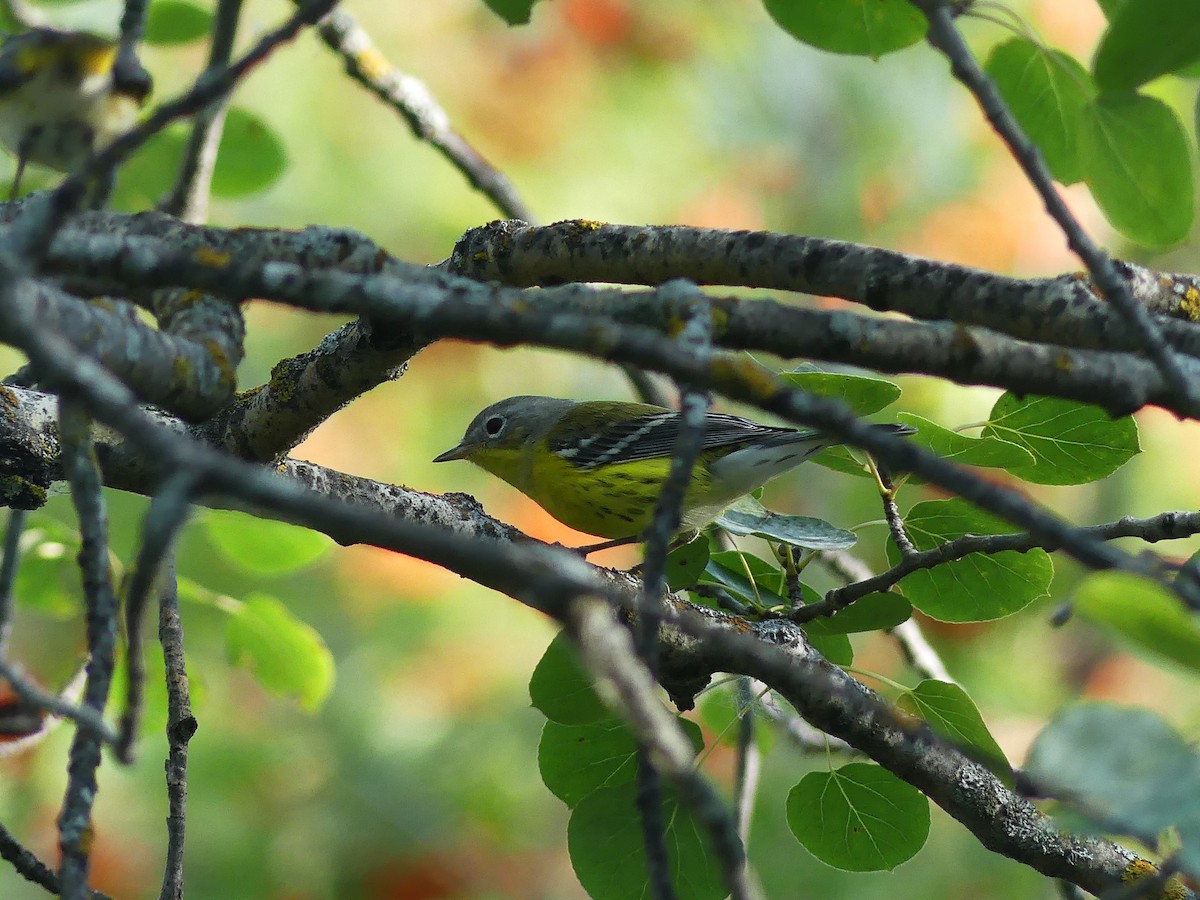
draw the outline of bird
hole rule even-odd
[[[624,401],[581,401],[523,394],[490,405],[475,416],[458,444],[437,456],[434,461],[468,460],[528,495],[559,521],[580,532],[608,539],[606,543],[583,549],[590,552],[639,540],[650,527],[683,422],[680,412],[659,406]],[[681,505],[682,528],[695,531],[712,521],[737,500],[825,448],[838,443],[819,431],[765,425],[737,416],[708,411],[698,456]],[[873,426],[899,436],[915,432],[910,426],[891,424]]]
[[[64,172],[77,171],[96,152],[132,126],[152,87],[152,79],[131,51],[127,52],[115,41],[86,32],[39,27],[5,37],[0,45],[0,143],[17,157],[17,166],[10,197],[16,198],[26,164],[31,162]]]

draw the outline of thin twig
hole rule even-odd
[[[89,659],[83,705],[101,715],[106,704],[114,668],[117,633],[117,604],[109,569],[106,507],[103,499],[101,477],[90,434],[91,420],[73,401],[60,400],[60,431],[65,469],[79,521],[82,543],[78,561],[83,577]],[[91,835],[91,814],[97,790],[96,772],[101,760],[101,739],[91,729],[77,728],[69,753],[68,782],[58,820],[60,838],[62,895],[69,900],[86,897]]]
[[[746,677],[739,677],[736,682],[735,699],[735,714],[738,718],[738,727],[736,749],[736,768],[734,788],[735,821],[738,834],[744,846],[748,844],[752,813],[761,769],[761,753],[754,738],[756,695],[757,691],[753,680]]]
[[[195,116],[174,186],[169,194],[159,202],[158,208],[187,222],[200,223],[206,221],[212,178],[223,130],[228,101],[227,96],[218,99],[202,108]],[[214,17],[209,57],[205,71],[206,75],[215,75],[227,66],[231,57],[243,0],[219,0]]]
[[[909,535],[897,504],[895,486],[889,473],[880,466],[875,468],[882,489],[880,493],[885,517],[892,539],[900,553],[902,558],[907,558],[918,552]]]
[[[183,649],[183,628],[179,613],[177,586],[173,555],[165,561],[160,599],[159,622],[159,636],[164,656],[168,702],[167,734],[169,749],[166,765],[166,777],[169,806],[167,821],[168,842],[163,882],[158,900],[182,900],[184,885],[183,869],[186,820],[188,745],[198,726],[190,708],[190,696]]]
[[[685,493],[704,439],[705,423],[710,400],[706,393],[681,384],[681,426],[673,448],[670,467],[659,494],[651,526],[646,536],[642,591],[635,628],[635,636],[638,652],[652,677],[657,677],[658,630],[662,619],[662,597],[665,586],[666,559],[672,538],[679,530]],[[638,807],[642,821],[652,888],[660,900],[674,896],[661,812],[661,789],[647,752],[640,746],[638,757]],[[664,286],[664,292],[680,294],[676,301],[687,308],[685,323],[679,335],[680,345],[702,357],[711,353],[712,317],[704,299],[694,284],[677,281]]]
[[[911,618],[889,630],[890,635],[896,640],[908,664],[924,678],[951,683],[957,683],[950,674],[937,652],[929,643],[916,621]],[[874,576],[871,570],[862,560],[846,551],[829,551],[818,554],[817,559],[850,586],[869,580]]]
[[[906,557],[885,572],[855,581],[843,587],[830,590],[821,601],[799,609],[791,616],[795,621],[802,622],[832,614],[871,593],[886,591],[912,572],[937,566],[975,553],[994,554],[1011,551],[1019,553],[1041,548],[1051,553],[1062,546],[1055,540],[1038,537],[1029,532],[995,535],[967,535]],[[1200,532],[1200,512],[1170,511],[1142,519],[1125,516],[1113,522],[1076,528],[1078,535],[1098,541],[1107,541],[1124,537],[1136,537],[1148,543],[1192,537]]]
[[[21,555],[20,544],[28,514],[26,510],[12,509],[9,514],[3,549],[3,557],[0,561],[0,661],[5,658],[13,623],[15,583]]]
[[[9,862],[20,876],[33,883],[42,887],[51,894],[56,896],[60,894],[61,883],[59,877],[33,853],[22,845],[4,826],[0,824],[0,857]],[[91,900],[113,900],[109,896],[98,891],[91,891]]]
[[[137,736],[142,707],[145,675],[142,642],[143,615],[147,602],[158,586],[160,574],[167,560],[171,558],[175,540],[187,517],[194,478],[190,472],[180,471],[169,479],[151,503],[142,528],[139,552],[131,574],[126,600],[127,670],[127,691],[125,708],[121,717],[117,750],[118,759],[127,764],[133,763],[132,748]]]
[[[465,176],[468,182],[492,201],[506,218],[534,222],[534,217],[505,175],[497,169],[451,126],[449,117],[423,82],[400,71],[386,59],[350,14],[338,6],[317,23],[317,31],[327,46],[341,57],[347,74],[397,112],[406,122],[414,135],[434,148]]]
[[[926,40],[949,60],[953,74],[974,96],[988,120],[1009,149],[1041,199],[1048,213],[1064,233],[1071,248],[1082,260],[1094,284],[1124,319],[1128,328],[1136,335],[1168,384],[1194,416],[1200,414],[1200,400],[1197,396],[1195,383],[1186,376],[1178,359],[1147,309],[1136,301],[1113,261],[1086,233],[1054,186],[1052,177],[1038,148],[1026,136],[1012,115],[995,85],[979,65],[954,23],[954,9],[944,0],[913,0],[930,22]]]
[[[81,729],[92,733],[104,744],[116,745],[117,734],[97,710],[87,705],[76,705],[69,700],[65,694],[55,694],[45,690],[24,676],[22,670],[0,656],[0,677],[7,681],[16,695],[28,705],[44,710],[54,717],[75,722]]]

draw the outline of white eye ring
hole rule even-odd
[[[493,415],[486,420],[484,424],[484,431],[488,437],[494,438],[500,435],[504,428],[506,421],[504,417],[499,415]]]

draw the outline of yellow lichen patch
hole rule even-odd
[[[1122,882],[1127,884],[1158,876],[1160,871],[1156,865],[1145,859],[1137,858],[1128,864],[1122,873]],[[1163,900],[1182,900],[1189,895],[1189,891],[1180,876],[1176,874],[1169,878],[1160,893],[1155,895]]]
[[[764,400],[780,388],[781,384],[774,374],[749,358],[738,356],[717,356],[710,365],[714,385],[718,387],[734,384],[750,391],[757,400]]]
[[[1180,307],[1182,312],[1190,319],[1194,321],[1200,320],[1200,290],[1193,286],[1188,286],[1183,292],[1180,301]]]
[[[392,67],[386,58],[374,47],[370,47],[354,55],[354,61],[365,78],[372,81],[379,81],[388,75]]]
[[[212,360],[214,365],[220,370],[222,379],[225,383],[234,384],[235,380],[234,368],[230,363],[229,357],[223,344],[215,339],[209,339],[204,345]]]
[[[0,403],[7,407],[15,409],[20,407],[20,399],[14,390],[4,385],[0,384]]]
[[[201,246],[196,249],[194,256],[195,260],[202,265],[213,267],[215,268],[228,266],[232,258],[229,253],[205,246]]]
[[[718,338],[724,335],[728,328],[730,312],[724,305],[711,304],[710,309],[713,338]],[[737,302],[735,297],[731,302]]]
[[[1054,357],[1054,366],[1059,372],[1068,373],[1073,370],[1073,360],[1070,354],[1066,351],[1061,351]]]
[[[274,365],[268,384],[273,396],[277,402],[287,403],[292,399],[296,385],[295,379],[291,377],[291,369],[286,360]]]
[[[47,492],[46,488],[18,476],[0,477],[0,500],[6,506],[19,509],[35,509],[44,505],[47,500]]]

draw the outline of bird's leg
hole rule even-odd
[[[631,536],[590,545],[586,545],[570,549],[584,557],[596,552],[630,544],[640,540],[639,536]]]
[[[23,148],[17,155],[17,163],[16,170],[11,187],[9,201],[13,201],[18,198],[20,185],[27,160],[26,152]]]

